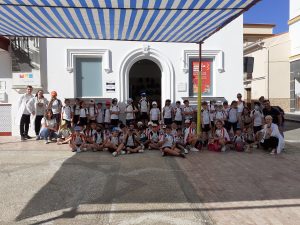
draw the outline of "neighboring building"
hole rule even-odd
[[[300,112],[300,4],[299,0],[290,0],[290,19],[288,23],[289,25],[289,30],[291,42],[290,64],[291,68],[290,83],[290,98],[291,112]]]
[[[7,92],[8,98],[1,102],[12,104],[11,116],[13,121],[17,111],[16,102],[27,84],[31,84],[36,90],[42,88],[48,97],[51,90],[57,90],[59,99],[80,97],[88,99],[93,98],[100,100],[104,98],[117,98],[123,103],[130,97],[138,99],[141,91],[146,91],[155,100],[163,104],[166,99],[173,101],[189,98],[194,101],[197,96],[197,83],[196,79],[198,71],[198,44],[146,42],[58,39],[40,39],[38,43],[36,39],[24,39],[22,40],[12,40],[12,47],[11,56],[13,60],[13,70],[7,82]],[[236,99],[236,94],[243,91],[243,44],[242,40],[243,30],[243,18],[240,16],[206,41],[203,46],[203,86],[204,96],[213,98],[224,97],[229,101]],[[12,124],[13,135],[18,135],[18,128]],[[16,46],[22,46],[20,52]],[[0,81],[4,80],[1,74]],[[7,51],[5,56],[9,57]],[[14,60],[16,58],[24,60]]]
[[[275,25],[271,24],[244,24],[244,78],[245,98],[248,103],[250,103],[262,96],[269,99],[272,105],[277,105],[284,109],[286,112],[290,111],[290,65],[289,61],[290,49],[290,42],[289,33],[285,33],[276,35],[273,34],[273,29]]]

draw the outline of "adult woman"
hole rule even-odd
[[[265,121],[266,123],[261,131],[262,138],[261,139],[260,143],[266,150],[271,149],[272,149],[270,154],[275,154],[275,153],[279,154],[282,150],[284,147],[284,139],[280,133],[277,125],[272,122],[273,121],[272,116],[269,115],[265,117]]]
[[[51,99],[48,105],[48,109],[51,109],[55,118],[56,118],[57,124],[60,124],[61,120],[61,115],[62,105],[63,107],[61,100],[57,98],[57,93],[56,91],[52,91],[51,94]]]
[[[46,143],[45,141],[46,144],[51,143],[48,141],[52,139],[50,138],[57,138],[57,134],[56,133],[58,129],[58,124],[55,118],[51,109],[47,109],[45,115],[41,120],[42,128],[39,135],[41,137],[39,138],[45,139]]]
[[[34,128],[36,135],[36,140],[38,140],[40,139],[39,134],[41,127],[41,121],[45,114],[46,108],[47,110],[48,101],[43,95],[43,90],[39,90],[36,94],[34,98],[33,98],[28,102],[26,106],[29,112],[33,115],[34,119]]]

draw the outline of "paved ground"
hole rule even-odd
[[[222,224],[226,225],[235,224],[288,224],[295,225],[300,224],[300,154],[299,143],[300,129],[290,129],[286,134],[286,138],[290,141],[287,146],[287,152],[278,156],[272,156],[259,150],[251,154],[231,152],[223,153],[213,153],[206,151],[189,154],[186,159],[167,157],[161,157],[158,151],[148,151],[142,154],[129,155],[114,158],[106,152],[98,153],[91,152],[76,154],[70,152],[66,146],[58,146],[54,144],[46,145],[42,142],[30,141],[21,144],[16,138],[0,138],[0,224],[106,224],[136,225],[159,224],[184,224],[188,225],[211,224]]]

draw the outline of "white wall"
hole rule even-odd
[[[291,43],[291,56],[299,55],[300,53],[300,21],[298,21],[293,24],[290,25],[289,28]],[[298,16],[300,16],[300,1],[298,0],[290,0],[290,19],[292,19]]]
[[[290,0],[290,19],[292,19],[298,16],[299,14],[300,16],[300,4],[299,0]]]

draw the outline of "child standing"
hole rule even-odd
[[[70,100],[69,99],[65,99],[64,103],[66,104],[62,107],[62,111],[61,116],[62,120],[66,122],[68,128],[72,127],[71,126],[71,121],[73,117],[73,112],[72,108],[70,104]]]
[[[51,109],[53,113],[54,118],[55,117],[57,124],[60,124],[61,120],[61,114],[62,104],[61,100],[57,99],[57,93],[56,91],[52,91],[51,94],[51,99],[48,105],[48,109]]]
[[[159,124],[160,116],[160,111],[158,107],[157,109],[157,103],[158,102],[154,101],[152,103],[152,109],[150,111],[150,119],[153,123],[158,124]]]
[[[142,93],[141,96],[141,98],[138,105],[141,117],[140,119],[141,119],[144,124],[147,124],[149,119],[148,117],[149,113],[150,105],[148,99],[147,101],[146,93]]]
[[[111,121],[110,121],[112,126],[117,127],[119,122],[119,116],[120,110],[118,105],[118,101],[115,97],[113,100],[112,98],[112,104],[110,108],[110,112],[111,116],[110,117]]]
[[[85,127],[88,123],[88,118],[89,114],[88,113],[88,109],[85,102],[83,101],[81,101],[80,104],[80,111],[79,120],[79,124],[81,127]]]
[[[171,100],[167,99],[165,102],[165,106],[163,107],[163,111],[162,113],[164,121],[165,126],[166,125],[168,125],[172,124],[173,110],[171,104]]]
[[[98,111],[94,100],[92,100],[94,99],[90,100],[88,108],[89,115],[88,117],[89,123],[96,123],[96,119],[98,114]]]
[[[261,111],[261,106],[259,102],[255,102],[254,105],[254,109],[251,113],[250,115],[253,121],[253,128],[254,134],[258,134],[256,133],[262,130],[262,128],[264,120],[264,116],[262,110]]]
[[[134,123],[135,117],[135,113],[139,111],[135,108],[135,107],[133,103],[133,101],[130,97],[127,101],[127,104],[125,109],[126,117],[126,125],[128,126],[132,123]]]
[[[182,127],[183,117],[183,109],[181,107],[181,102],[179,101],[176,102],[176,107],[174,109],[174,121],[177,125],[179,129],[180,128]]]
[[[109,129],[111,124],[111,120],[110,107],[111,105],[110,101],[106,101],[106,108],[104,110],[104,125],[106,129]]]
[[[228,111],[228,130],[226,131],[230,132],[231,128],[233,129],[233,133],[235,133],[237,129],[238,121],[238,114],[237,105],[237,101],[232,101],[230,108]]]
[[[184,106],[183,111],[184,119],[187,120],[192,120],[193,118],[194,112],[193,108],[189,105],[189,101],[188,100],[184,100]]]
[[[71,126],[75,126],[78,125],[79,121],[80,113],[80,99],[78,98],[75,99],[75,104],[73,106],[73,116],[72,121],[73,125]]]
[[[96,119],[97,124],[103,126],[103,121],[104,123],[103,118],[104,120],[103,116],[104,117],[103,113],[102,104],[100,101],[97,105],[97,109],[98,113]]]
[[[207,102],[203,102],[202,105],[201,116],[201,120],[202,132],[204,144],[207,144],[208,139],[210,130],[211,130],[210,111],[209,113],[208,106]]]

